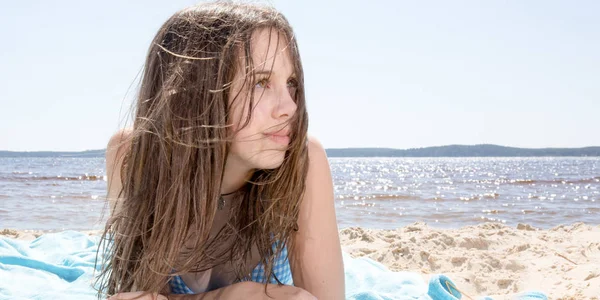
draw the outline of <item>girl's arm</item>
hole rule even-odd
[[[122,293],[112,296],[108,300],[173,300],[211,300],[244,299],[277,300],[285,300],[289,299],[296,300],[315,300],[316,298],[304,290],[293,286],[279,286],[276,284],[267,284],[267,294],[265,294],[265,285],[260,283],[252,282],[248,281],[235,284],[205,293],[184,295],[171,294],[167,296],[142,292],[134,292]]]
[[[309,168],[307,178],[305,194],[301,204],[298,222],[299,229],[293,240],[294,245],[290,257],[290,261],[295,285],[304,289],[319,299],[343,299],[345,290],[343,260],[335,212],[333,186],[331,173],[325,150],[317,140],[309,138],[308,152],[309,158]]]

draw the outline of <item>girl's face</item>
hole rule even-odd
[[[276,30],[266,29],[258,30],[252,34],[251,47],[254,70],[249,71],[254,73],[255,81],[247,83],[254,86],[254,99],[253,108],[251,113],[248,106],[252,86],[244,86],[245,68],[239,68],[234,78],[230,95],[230,115],[233,129],[236,133],[229,152],[228,160],[248,169],[273,169],[279,167],[283,161],[285,153],[289,144],[292,127],[289,121],[295,114],[297,107],[294,97],[296,91],[297,83],[294,72],[294,67],[287,48],[288,40]],[[250,112],[251,116],[247,126],[243,126]]]

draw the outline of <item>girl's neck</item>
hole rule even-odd
[[[240,189],[251,177],[253,173],[253,169],[245,166],[241,163],[236,161],[236,159],[229,157],[226,162],[224,169],[223,179],[221,185],[221,194],[229,194],[234,192]]]

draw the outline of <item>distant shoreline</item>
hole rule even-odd
[[[382,148],[332,148],[326,149],[328,157],[600,157],[600,146],[594,146],[578,148],[520,148],[486,144],[480,145],[452,145],[431,147],[404,149]],[[92,150],[73,152],[37,151],[0,151],[0,157],[82,157],[86,158],[93,157],[105,157],[105,149]]]

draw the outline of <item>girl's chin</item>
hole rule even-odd
[[[285,153],[281,151],[281,154],[274,155],[270,155],[266,156],[259,161],[257,165],[257,169],[275,169],[281,166],[283,162]]]

